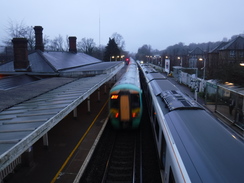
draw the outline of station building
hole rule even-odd
[[[88,105],[88,113],[91,109],[89,104],[91,94],[97,91],[99,95],[101,90],[106,91],[109,84],[124,65],[124,63],[119,61],[115,62],[104,62],[100,60],[83,53],[77,52],[76,43],[76,37],[73,36],[69,37],[69,52],[59,51],[45,51],[42,35],[43,28],[40,26],[34,26],[36,43],[35,50],[29,53],[27,49],[27,40],[24,38],[16,38],[12,39],[14,58],[12,61],[0,64],[0,159],[0,182],[10,173],[12,172],[17,165],[24,162],[29,165],[32,158],[33,151],[32,146],[38,140],[42,138],[44,146],[48,146],[48,131],[56,125],[66,116],[72,112],[75,118],[77,115],[77,108],[83,101],[87,101]]]

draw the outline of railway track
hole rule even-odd
[[[162,182],[160,173],[160,169],[158,157],[155,144],[148,113],[147,112],[147,107],[144,101],[144,111],[141,122],[140,127],[136,130],[127,131],[123,130],[118,131],[113,129],[109,121],[106,126],[93,154],[89,161],[89,162],[81,176],[79,183],[102,182],[113,182],[117,183],[132,182],[138,183],[141,182]],[[128,163],[126,159],[130,159]],[[125,172],[128,171],[129,173]]]
[[[139,130],[137,131],[121,131],[117,132],[111,150],[106,166],[102,182],[104,183],[117,182],[122,182],[126,183],[137,182],[141,179],[140,172],[141,163],[141,159],[138,155],[140,151],[140,139],[138,135],[140,133]]]

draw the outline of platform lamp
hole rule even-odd
[[[205,80],[205,71],[206,63],[206,59],[202,58],[199,58],[199,61],[203,61],[204,63],[204,65],[203,70],[204,68],[203,73],[203,80]]]

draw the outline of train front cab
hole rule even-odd
[[[110,119],[113,127],[117,129],[135,129],[139,126],[141,117],[141,109],[142,111],[141,104],[141,97],[140,92],[136,91],[122,90],[118,91],[111,92],[110,97]]]

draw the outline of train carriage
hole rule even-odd
[[[151,123],[154,131],[155,141],[162,170],[162,174],[163,182],[169,183],[174,182],[210,182],[214,183],[219,182],[243,182],[244,178],[243,170],[244,166],[244,161],[242,161],[244,153],[244,147],[243,140],[233,131],[224,125],[203,108],[195,101],[183,93],[174,85],[169,82],[164,76],[152,69],[148,64],[143,65],[139,65],[142,84],[144,93],[145,93],[148,105]]]
[[[142,110],[142,95],[141,97],[142,92],[141,90],[140,83],[138,67],[136,63],[133,59],[129,59],[131,60],[124,75],[121,78],[112,88],[110,91],[109,107],[110,109],[110,119],[112,126],[116,129],[134,129],[138,128],[139,125],[141,120]]]

